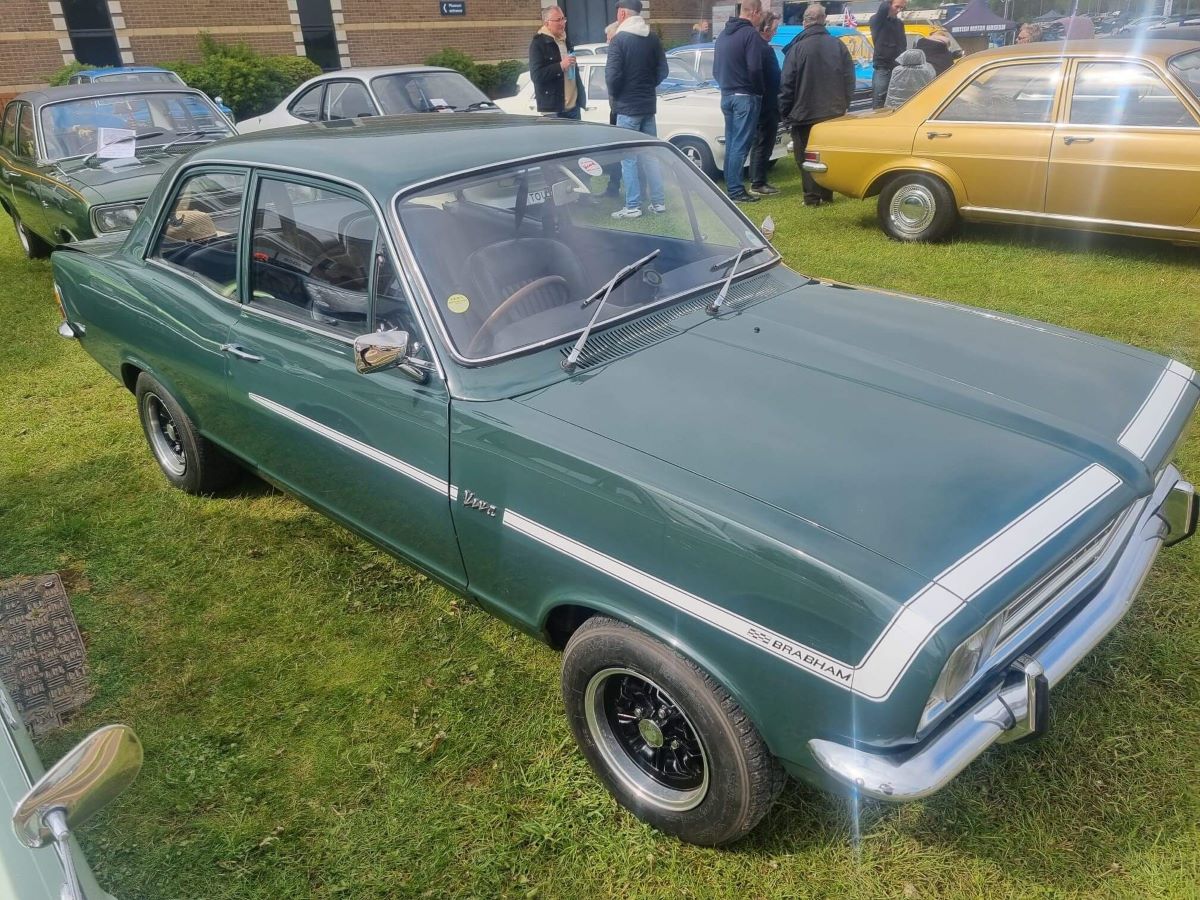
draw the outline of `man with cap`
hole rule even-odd
[[[616,125],[656,137],[657,87],[669,74],[664,50],[657,35],[651,31],[641,14],[642,0],[617,0],[617,28],[608,45],[605,71],[610,107],[616,116]],[[613,218],[636,218],[642,215],[640,182],[637,157],[631,156],[622,159],[622,177],[626,193],[624,207],[612,214]],[[666,212],[664,189],[658,159],[648,155],[644,164],[650,199],[649,210],[653,213]]]

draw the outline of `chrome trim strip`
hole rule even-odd
[[[1141,459],[1146,459],[1181,402],[1195,373],[1188,367],[1172,359],[1161,373],[1150,393],[1119,437],[1119,444]]]
[[[1023,680],[987,695],[938,734],[907,754],[883,753],[826,739],[811,739],[807,745],[819,766],[853,792],[876,799],[901,802],[927,797],[942,788],[993,744],[1019,733],[1029,722],[1033,711],[1028,708],[1028,684]],[[1163,523],[1156,512],[1167,493],[1178,480],[1178,471],[1171,466],[1153,495],[1139,502],[1136,528],[1122,549],[1116,565],[1099,591],[1060,631],[1029,653],[1043,669],[1050,688],[1055,686],[1120,622],[1132,605],[1162,543]]]
[[[1063,214],[1041,213],[1020,210],[988,207],[962,206],[959,211],[966,213],[977,213],[987,215],[997,215],[1052,222],[1083,223],[1162,231],[1175,232],[1187,235],[1200,235],[1200,229],[1193,229],[1180,226],[1171,226],[1129,221],[1095,218]]]
[[[240,304],[243,312],[265,318],[283,324],[296,327],[320,336],[353,347],[354,338],[328,330],[317,325],[307,323],[298,319],[290,318],[259,307],[255,307],[252,303]]]
[[[963,557],[917,593],[899,609],[857,666],[838,660],[544,526],[509,509],[504,512],[502,524],[704,622],[868,700],[880,702],[888,698],[919,653],[940,628],[999,577],[1017,565],[1120,485],[1120,480],[1101,465],[1092,464]],[[941,583],[943,579],[960,590],[960,596]]]
[[[503,353],[481,358],[468,358],[459,353],[445,326],[432,292],[400,221],[398,203],[404,196],[438,184],[469,175],[521,164],[557,158],[574,151],[561,150],[500,161],[447,173],[403,187],[394,194],[388,206],[388,214],[405,252],[404,261],[410,264],[422,287],[421,295],[430,312],[447,351],[456,362],[469,367],[476,367],[548,347],[578,335],[583,331],[583,326],[558,336]],[[606,320],[601,325],[605,328],[663,307],[686,296],[700,293],[722,283],[725,279],[719,279],[694,287]],[[752,268],[737,272],[735,278],[742,281],[745,276],[757,274],[781,262],[783,257],[739,208],[725,197],[726,204],[775,253],[774,257]],[[666,146],[692,169],[696,168],[670,141],[624,139],[603,144],[593,143],[577,150],[618,149],[626,147]]]
[[[449,495],[449,483],[410,464],[339,432],[282,405],[259,395],[249,393],[250,400],[278,415],[318,434],[344,447],[385,466],[443,495]]]

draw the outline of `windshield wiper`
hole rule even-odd
[[[718,294],[706,307],[706,312],[710,315],[717,315],[726,297],[733,278],[742,259],[768,249],[767,245],[744,248],[735,255],[712,266],[710,271],[718,271],[728,266],[729,272]]]
[[[465,107],[466,112],[485,108],[497,108],[496,104],[489,100],[482,101],[476,101],[469,104]]]
[[[452,111],[457,110],[458,107],[448,104],[443,103],[438,105],[431,104],[427,104],[426,112],[438,112],[444,110],[450,110]]]
[[[161,130],[154,130],[145,132],[128,135],[106,143],[103,147],[108,147],[134,140],[160,136],[165,132]],[[102,148],[83,157],[81,165],[86,166],[97,156]]]
[[[157,146],[156,149],[160,149],[165,152],[177,144],[182,143],[198,143],[191,138],[215,136],[224,136],[229,133],[223,129],[200,129],[198,130],[177,133],[176,138],[165,144]]]
[[[584,345],[605,303],[614,289],[661,254],[661,248],[657,248],[651,253],[619,270],[607,284],[582,301],[580,309],[585,309],[595,301],[599,301],[589,322],[568,355],[560,365],[569,373],[574,372]]]

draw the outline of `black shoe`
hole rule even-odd
[[[751,185],[749,191],[752,195],[759,196],[767,196],[781,193],[779,189],[767,183],[756,185]]]
[[[759,202],[760,198],[747,193],[736,195],[731,195],[730,199],[737,203],[748,203]]]
[[[811,200],[806,199],[804,202],[804,206],[809,207],[818,207],[824,204],[830,202],[821,199]]]

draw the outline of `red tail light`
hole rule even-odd
[[[805,150],[804,159],[807,162],[820,162],[820,151],[812,150]]]

